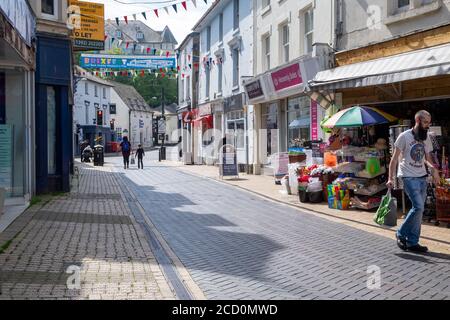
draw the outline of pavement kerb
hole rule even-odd
[[[128,191],[130,195],[135,201],[137,207],[145,221],[148,226],[157,239],[172,262],[181,278],[182,281],[186,288],[190,293],[194,300],[207,300],[206,296],[200,288],[192,278],[190,274],[187,269],[158,230],[151,220],[147,215],[144,209],[134,193],[126,186],[125,187]],[[138,225],[133,215],[131,216],[132,220]],[[123,191],[121,191],[121,195],[125,202]]]
[[[300,204],[295,204],[283,201],[247,188],[240,186],[218,178],[207,176],[189,171],[183,170],[182,167],[172,166],[168,166],[186,174],[206,179],[241,189],[242,190],[258,196],[266,200],[297,209],[302,209],[302,213],[312,214],[326,219],[332,221],[350,226],[368,232],[376,234],[395,240],[395,236],[397,228],[392,228],[370,224],[353,219],[322,212],[311,208],[305,207]],[[449,247],[450,243],[445,241],[433,238],[422,236],[421,239],[425,239],[424,244],[430,247],[431,250],[440,253],[450,253]],[[440,248],[443,246],[448,246],[445,248]]]

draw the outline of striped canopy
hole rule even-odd
[[[323,124],[323,127],[328,128],[332,128],[359,127],[392,123],[390,122],[395,122],[397,118],[378,109],[377,108],[369,107],[356,106],[351,108],[340,111]]]

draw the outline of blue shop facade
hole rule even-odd
[[[72,69],[71,40],[66,37],[58,37],[54,35],[37,33],[37,63],[35,88],[36,96],[35,122],[36,130],[36,193],[41,194],[51,192],[69,192],[71,168],[73,168],[72,110]]]

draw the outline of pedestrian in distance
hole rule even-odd
[[[88,140],[84,140],[80,146],[81,156],[81,162],[84,162],[84,154],[83,156],[84,150],[85,150],[88,145],[89,147],[89,142]]]
[[[140,143],[136,152],[135,159],[137,156],[138,162],[138,169],[144,169],[143,163],[143,159],[145,156],[145,152],[141,144]]]
[[[400,134],[395,144],[395,148],[389,169],[389,180],[387,185],[390,190],[394,187],[395,174],[398,166],[398,170],[397,177],[403,180],[404,189],[412,204],[412,208],[409,212],[404,222],[397,232],[397,245],[401,250],[422,253],[426,253],[428,248],[419,244],[422,221],[427,195],[428,180],[428,175],[432,175],[434,184],[439,185],[440,180],[439,171],[434,167],[431,153],[433,149],[432,143],[428,132],[430,128],[432,120],[430,113],[422,109],[415,116],[415,127]]]
[[[128,137],[124,137],[122,142],[120,145],[124,163],[124,169],[129,169],[130,157],[132,150],[131,145],[128,139]]]

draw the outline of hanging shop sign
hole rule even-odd
[[[69,6],[67,10],[69,18],[68,23],[72,31],[72,37],[74,40],[74,49],[79,51],[82,50],[104,50],[105,37],[104,14],[104,5],[99,3],[77,1],[75,0],[69,0]]]
[[[259,80],[255,80],[257,81],[251,82],[245,85],[245,89],[250,100],[256,99],[261,97],[264,96],[263,87],[262,89],[261,81]]]
[[[82,68],[89,69],[95,68],[96,69],[149,69],[154,70],[163,68],[176,69],[176,57],[159,57],[137,56],[126,56],[110,55],[88,54],[82,54],[80,60],[80,65]]]
[[[224,101],[224,105],[225,113],[238,110],[243,110],[243,94],[241,93],[228,98],[225,98]]]
[[[299,63],[294,64],[289,66],[272,73],[271,76],[274,87],[276,91],[279,91],[302,84],[303,82],[301,71]]]
[[[318,140],[319,136],[318,121],[318,107],[317,103],[313,100],[311,100],[311,139],[314,140]]]

